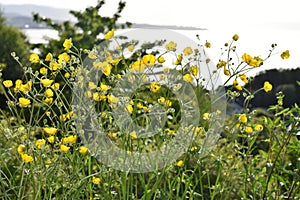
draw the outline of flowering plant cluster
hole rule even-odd
[[[246,74],[254,68],[263,67],[263,63],[271,57],[276,45],[272,45],[270,52],[265,58],[250,55],[246,53],[242,54],[237,64],[231,56],[238,49],[234,44],[240,38],[236,33],[230,42],[225,44],[226,57],[221,56],[211,77],[225,76],[224,85],[232,85],[221,98],[230,100],[241,95],[245,96],[245,106],[239,113],[226,116],[225,125],[220,128],[222,135],[217,145],[211,147],[211,153],[198,159],[212,131],[209,124],[216,123],[224,110],[214,111],[206,106],[214,104],[206,97],[210,90],[205,88],[206,80],[201,74],[202,68],[197,64],[203,50],[212,47],[208,41],[198,49],[187,46],[178,54],[174,53],[178,49],[176,41],[166,41],[162,46],[162,51],[151,51],[139,48],[134,41],[115,46],[111,51],[107,47],[111,41],[118,41],[113,29],[105,34],[103,39],[105,43],[102,48],[82,49],[73,45],[72,38],[66,38],[61,47],[64,51],[56,56],[49,52],[44,59],[34,52],[29,58],[32,66],[25,66],[25,80],[1,80],[0,86],[7,102],[7,110],[1,111],[0,141],[3,142],[0,159],[1,197],[7,199],[21,198],[36,199],[70,198],[87,199],[138,199],[142,198],[161,199],[191,198],[196,199],[225,199],[235,197],[261,199],[268,197],[273,199],[290,198],[299,198],[299,188],[300,152],[299,143],[293,136],[299,129],[299,117],[300,111],[298,107],[283,109],[282,101],[283,95],[278,93],[278,105],[269,106],[273,116],[258,116],[256,110],[250,110],[247,106],[258,92],[271,92],[274,86],[267,79],[258,91],[250,91],[244,87],[252,81]],[[86,119],[89,111],[82,111],[85,105],[96,111],[93,120],[97,121],[107,137],[118,147],[125,150],[126,154],[131,155],[135,152],[146,153],[153,152],[165,147],[167,143],[178,135],[181,130],[192,133],[194,139],[189,144],[186,152],[177,159],[162,168],[143,174],[137,174],[117,171],[98,161],[94,152],[86,145],[84,135],[91,135],[87,130],[78,129],[77,125],[81,119]],[[200,119],[192,126],[186,126],[181,129],[184,113],[181,109],[185,106],[191,106],[194,110],[199,111]],[[180,101],[173,91],[181,91],[184,83],[189,85],[196,94],[198,105],[194,105],[184,96],[186,102]],[[159,134],[143,137],[143,131],[148,127],[151,114],[163,125],[155,129]],[[168,74],[176,70],[180,80],[168,88],[163,83],[168,82]],[[74,105],[72,93],[88,100]],[[122,129],[115,124],[126,125],[132,123],[141,129]],[[166,118],[160,118],[157,111],[157,106],[163,109]],[[287,50],[280,55],[282,59],[288,59],[291,53]],[[114,91],[117,86],[123,88],[122,98]],[[141,86],[131,91],[126,84]],[[157,78],[152,78],[158,68],[162,68]],[[169,53],[173,56],[168,67],[164,67],[169,59]],[[208,58],[200,61],[207,64],[212,61]],[[79,88],[83,89],[83,93],[75,93]],[[132,121],[126,122],[126,115]],[[259,142],[263,142],[265,146],[261,147]],[[125,51],[129,52],[129,56],[124,55]],[[181,148],[175,144],[172,148]],[[119,159],[118,164],[125,162]],[[91,73],[93,78],[87,78]]]

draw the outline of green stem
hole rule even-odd
[[[282,144],[272,164],[272,167],[269,174],[267,178],[265,190],[263,195],[263,199],[265,199],[267,193],[268,187],[270,181],[275,168],[277,162],[279,158],[279,156],[286,145],[290,139],[293,133],[294,127],[295,129],[296,124],[294,123],[292,126],[291,130],[288,133],[288,135],[286,139]]]

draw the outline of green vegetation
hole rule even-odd
[[[209,78],[225,76],[227,80],[222,84],[232,83],[223,96],[212,98],[211,91],[204,87],[204,81],[201,75],[203,67],[211,66],[209,59],[202,59],[203,52],[210,47],[210,42],[200,43],[196,50],[188,46],[181,50],[176,50],[178,41],[161,40],[139,46],[139,41],[121,42],[123,38],[114,35],[117,20],[125,4],[120,2],[118,11],[113,18],[104,18],[98,15],[98,10],[105,2],[101,0],[95,8],[88,8],[82,13],[71,11],[80,21],[73,27],[68,21],[61,24],[52,24],[50,19],[44,20],[59,32],[60,39],[51,41],[48,46],[40,47],[40,54],[32,53],[28,56],[16,54],[11,57],[24,68],[24,78],[15,80],[9,77],[1,77],[0,88],[7,103],[6,109],[0,110],[0,199],[146,199],[294,199],[300,199],[300,143],[296,136],[300,129],[300,109],[296,103],[286,106],[285,98],[293,92],[294,85],[285,85],[275,88],[272,79],[266,79],[254,88],[246,88],[253,83],[246,73],[257,67],[263,67],[262,62],[272,58],[275,45],[264,57],[253,57],[246,53],[238,55],[235,43],[240,37],[236,34],[226,43],[218,64]],[[224,104],[236,100],[243,95],[242,108],[238,113],[226,115],[225,110],[214,109],[220,102]],[[270,94],[274,91],[275,95],[266,108],[249,109],[249,105],[262,94]],[[168,159],[168,154],[163,154],[165,150],[180,154],[176,159]],[[159,155],[153,160],[141,159],[140,155]],[[149,127],[154,127],[155,134],[143,135]],[[155,69],[161,69],[162,73],[151,79]],[[172,69],[163,65],[169,58],[172,62]],[[281,54],[282,59],[289,59],[289,50]],[[103,37],[97,39],[98,33],[103,33]],[[37,22],[42,20],[39,16],[35,15]],[[21,59],[31,61],[25,65]],[[114,151],[113,147],[119,147],[118,151]],[[152,50],[159,46],[161,50]],[[165,160],[162,166],[156,166]]]
[[[19,56],[20,62],[22,62],[25,66],[27,61],[28,64],[27,56],[28,58],[29,54],[29,45],[26,41],[26,37],[17,29],[12,27],[5,24],[5,19],[2,15],[2,11],[0,11],[0,47],[1,45],[0,53],[1,57],[0,58],[0,67],[3,71],[2,72],[4,78],[7,79],[15,80],[22,77],[23,73],[23,69],[22,68],[11,55],[14,51],[14,54]]]

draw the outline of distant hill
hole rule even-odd
[[[269,92],[261,91],[257,93],[250,103],[250,108],[267,108],[271,105],[277,104],[276,93],[282,91],[285,96],[283,102],[285,107],[290,107],[297,103],[300,107],[300,86],[298,86],[297,81],[300,81],[300,68],[297,69],[291,69],[283,70],[273,69],[262,72],[255,76],[253,80],[248,84],[244,87],[250,91],[255,91],[262,87],[263,87],[265,81],[269,81],[273,85],[273,89]],[[242,107],[245,99],[241,96],[236,99],[236,103]]]
[[[51,18],[55,20],[76,20],[73,16],[69,14],[69,10],[68,9],[52,8],[54,7],[43,6],[30,4],[18,5],[6,5],[2,4],[4,5],[0,5],[2,8],[5,15],[6,16],[12,18],[10,17],[22,16],[27,17],[31,17],[33,12],[36,13],[40,13],[41,16],[43,16]]]
[[[0,8],[3,10],[4,16],[7,20],[5,21],[10,25],[17,28],[48,28],[43,24],[38,24],[32,21],[32,13],[38,13],[42,16],[50,18],[54,21],[59,22],[66,21],[66,20],[75,22],[77,20],[70,14],[68,9],[60,9],[46,6],[42,6],[30,4],[18,5],[8,5],[0,4]],[[162,28],[166,29],[189,30],[206,30],[202,28],[190,27],[175,26],[175,25],[166,26],[146,24],[141,24],[133,23],[131,28]]]
[[[43,24],[36,24],[36,23],[32,21],[32,13],[38,13],[42,16],[50,18],[54,20],[55,21],[63,21],[68,20],[73,21],[76,19],[71,15],[69,14],[69,10],[67,9],[51,8],[53,7],[34,5],[30,4],[18,5],[6,5],[2,4],[0,6],[3,12],[6,19],[6,23],[17,28],[45,28],[47,27]]]

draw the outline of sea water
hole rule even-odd
[[[300,67],[300,29],[292,29],[266,28],[261,27],[255,30],[244,28],[229,29],[231,30],[221,29],[199,30],[172,30],[187,37],[196,43],[203,44],[207,41],[211,43],[211,48],[205,49],[211,61],[217,64],[220,59],[226,60],[226,54],[221,55],[225,48],[224,44],[232,42],[232,37],[235,33],[239,35],[239,40],[233,43],[236,47],[237,45],[236,52],[231,56],[239,62],[243,53],[247,53],[253,56],[260,56],[262,59],[267,57],[272,44],[276,43],[277,45],[270,59],[266,60],[262,66],[251,71],[249,75],[254,75],[262,71],[276,68],[277,69],[294,69]],[[48,40],[53,38],[57,40],[58,36],[57,31],[50,29],[21,29],[28,38],[30,43],[47,43]],[[284,60],[279,56],[284,50],[290,50],[290,59]],[[120,34],[127,31],[126,29],[119,32]],[[198,33],[200,40],[198,40],[196,36]]]

